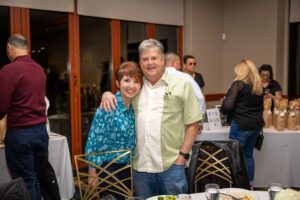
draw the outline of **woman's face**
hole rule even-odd
[[[270,79],[270,72],[268,71],[261,71],[260,74],[261,78],[263,82],[268,82]]]
[[[119,84],[117,81],[117,85],[119,86],[122,97],[130,100],[137,95],[141,88],[141,82],[140,82],[137,80],[135,78],[124,75],[121,80]]]

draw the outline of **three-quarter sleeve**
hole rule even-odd
[[[224,114],[228,114],[232,111],[235,106],[235,105],[238,95],[240,88],[240,81],[234,81],[228,91],[225,97],[224,98],[223,103],[222,101],[221,112]]]

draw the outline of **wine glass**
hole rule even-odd
[[[279,183],[270,183],[268,187],[268,192],[270,200],[274,200],[275,199],[275,195],[282,190],[282,185]]]
[[[205,186],[205,195],[207,200],[219,200],[219,185],[211,183],[207,184]]]

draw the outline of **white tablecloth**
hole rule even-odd
[[[281,183],[285,187],[300,187],[300,175],[299,171],[300,167],[300,161],[299,157],[300,151],[300,131],[290,131],[286,130],[282,132],[277,131],[273,128],[264,129],[265,138],[261,151],[254,150],[255,168],[255,174],[253,186],[256,187],[267,187],[270,182],[276,182]],[[198,135],[197,140],[225,140],[229,138],[229,127],[224,127],[219,130],[209,131],[204,129],[201,134]]]
[[[61,198],[64,200],[68,200],[72,198],[74,194],[75,190],[73,178],[72,167],[70,157],[69,149],[66,137],[56,134],[50,132],[49,148],[48,146],[49,152],[49,160],[55,171],[60,191]],[[0,184],[11,180],[7,167],[5,157],[5,151],[2,147],[0,150]]]
[[[256,196],[258,199],[259,200],[268,200],[268,198],[269,200],[268,193],[264,191],[253,191],[253,192]],[[191,194],[192,200],[206,200],[205,193],[194,193],[196,194]]]

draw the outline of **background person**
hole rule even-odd
[[[257,138],[261,131],[264,124],[262,112],[263,112],[263,96],[262,85],[260,77],[256,68],[253,62],[249,60],[243,60],[235,66],[235,70],[236,77],[230,88],[227,93],[225,98],[222,103],[221,112],[225,114],[228,114],[231,120],[231,124],[230,131],[229,135],[230,139],[235,139],[239,141],[244,147],[247,168],[249,180],[251,185],[254,178],[254,171],[255,165],[253,156],[253,152],[254,148]]]
[[[182,78],[190,82],[195,93],[199,106],[201,109],[201,114],[204,115],[205,115],[206,110],[205,99],[199,86],[191,76],[187,74],[180,71],[181,67],[181,62],[179,56],[176,54],[171,52],[165,54],[165,65],[166,71],[171,74]]]
[[[140,92],[133,100],[134,109],[135,113],[137,146],[134,161],[134,189],[137,196],[146,199],[153,196],[160,195],[175,195],[187,193],[187,181],[185,171],[185,166],[188,159],[189,161],[189,153],[196,138],[199,127],[199,122],[202,116],[194,93],[191,85],[188,81],[168,73],[164,67],[164,49],[162,44],[158,41],[154,39],[143,40],[139,46],[140,64],[142,70],[144,74],[144,83]],[[111,107],[115,107],[113,98],[110,93],[105,93],[102,104],[108,111]]]
[[[197,83],[203,92],[203,91],[205,84],[204,80],[201,73],[196,72],[196,68],[197,64],[195,57],[191,55],[185,55],[183,58],[184,65],[183,66],[184,72],[189,74]]]
[[[259,69],[260,76],[261,76],[263,91],[265,95],[265,98],[271,98],[273,101],[275,97],[276,97],[280,99],[282,98],[282,90],[280,85],[277,81],[273,79],[273,73],[272,66],[267,64],[263,64]]]
[[[41,199],[41,187],[44,198],[60,199],[58,187],[54,171],[48,160],[48,134],[46,128],[46,118],[45,111],[46,105],[45,101],[46,85],[46,77],[42,67],[31,59],[28,55],[28,44],[26,38],[18,33],[10,37],[7,42],[7,55],[11,63],[4,66],[0,71],[0,121],[7,113],[7,130],[5,138],[5,152],[7,165],[13,179],[20,177],[23,178],[30,193],[32,200]]]
[[[111,112],[106,112],[102,109],[98,109],[95,115],[90,129],[86,147],[86,154],[94,152],[101,152],[131,149],[132,151],[132,156],[134,156],[135,150],[135,121],[133,108],[131,102],[133,97],[137,95],[140,90],[142,83],[142,77],[143,75],[141,70],[135,62],[124,62],[116,72],[116,83],[120,90],[116,94],[118,105],[117,109]],[[106,155],[88,156],[87,159],[92,162],[100,166],[104,166],[117,157],[117,154]],[[131,158],[128,157],[130,156],[122,158],[111,166],[106,169],[111,172],[115,171],[128,164]],[[94,178],[97,172],[95,168],[89,166],[89,174],[91,175],[88,180],[88,184],[95,185],[98,181]],[[129,168],[125,174],[122,172],[123,177],[127,177],[130,173]],[[121,195],[113,194],[119,199],[123,199]],[[118,174],[120,179],[123,178]]]

